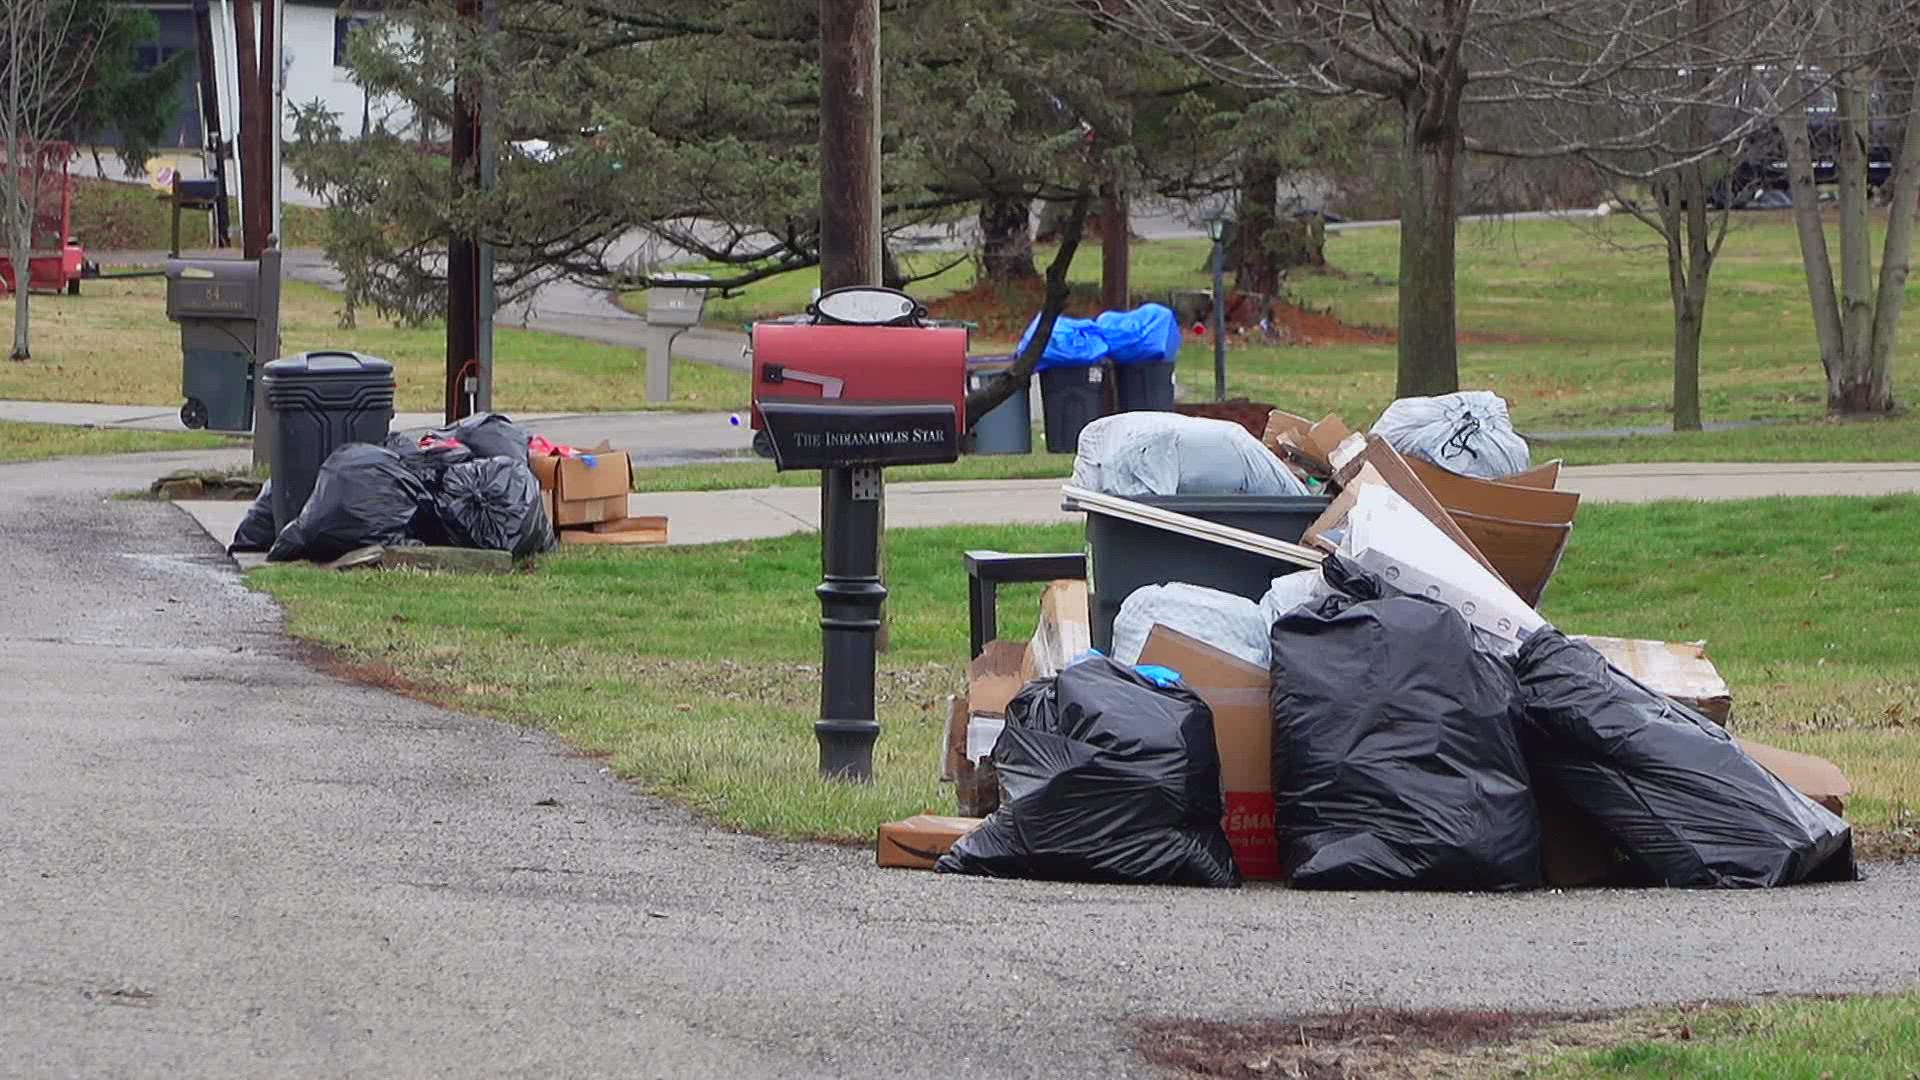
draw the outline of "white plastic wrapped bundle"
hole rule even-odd
[[[1531,456],[1526,442],[1514,430],[1506,402],[1492,391],[1469,391],[1433,397],[1408,397],[1392,402],[1371,430],[1402,454],[1416,457],[1456,473],[1488,479],[1497,479],[1528,470]]]
[[[1115,619],[1112,635],[1112,654],[1114,660],[1129,665],[1136,664],[1154,625],[1162,625],[1264,668],[1269,664],[1271,625],[1260,605],[1243,597],[1185,583],[1142,586],[1127,597]]]
[[[1327,586],[1320,570],[1304,570],[1273,579],[1269,590],[1260,603],[1264,618],[1269,627],[1283,616],[1303,605],[1310,605],[1331,594],[1333,590]]]
[[[1306,489],[1275,455],[1237,423],[1161,412],[1130,412],[1094,420],[1080,433],[1072,483],[1098,492],[1125,497],[1203,494],[1306,495]]]

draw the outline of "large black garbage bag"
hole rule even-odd
[[[227,550],[230,555],[245,552],[265,552],[274,544],[275,535],[271,485],[270,480],[263,484],[261,490],[240,523]]]
[[[358,443],[340,446],[322,464],[310,497],[298,517],[284,528],[266,556],[272,562],[306,559],[318,562],[329,562],[359,547],[370,545],[394,546],[407,542],[417,514],[432,514],[432,499],[423,483],[393,453],[382,447]]]
[[[430,433],[433,437],[458,441],[469,449],[474,459],[493,457],[512,457],[524,460],[527,456],[531,433],[503,414],[487,413],[468,416],[451,425],[435,429]]]
[[[1552,791],[1609,834],[1627,856],[1655,880],[1671,886],[1732,888],[1773,886],[1805,881],[1854,880],[1857,876],[1847,822],[1787,786],[1748,756],[1718,724],[1611,668],[1597,650],[1545,628],[1524,643],[1516,660],[1529,762],[1535,784]]]
[[[428,439],[436,445],[424,448],[420,437],[402,433],[394,433],[389,435],[383,446],[392,452],[432,490],[437,490],[447,468],[473,459],[474,455],[469,447],[455,442]]]
[[[435,501],[440,521],[454,546],[507,551],[519,558],[551,549],[557,541],[544,506],[539,485],[525,458],[491,457],[447,467]]]
[[[1316,607],[1300,607],[1276,620],[1272,638],[1273,773],[1282,856],[1295,887],[1341,889],[1515,890],[1541,884],[1541,832],[1513,713],[1516,684],[1508,666],[1476,644],[1471,626],[1443,604],[1411,596],[1363,600],[1333,596]],[[1335,566],[1328,577],[1359,596],[1379,596],[1377,582]]]
[[[1224,798],[1211,712],[1202,699],[1181,685],[1161,687],[1127,666],[1094,656],[1064,669],[1056,678],[1031,683],[1008,706],[1008,723],[992,752],[1002,783],[1001,807],[936,863],[937,871],[990,876],[1098,882],[1233,887],[1240,881],[1223,828]]]

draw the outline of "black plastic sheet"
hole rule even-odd
[[[1850,881],[1858,877],[1847,822],[1786,785],[1747,755],[1718,724],[1614,669],[1592,648],[1547,628],[1529,638],[1516,659],[1528,757],[1535,783],[1552,791],[1606,833],[1649,878],[1671,886],[1732,888],[1777,886],[1807,881]]]
[[[1099,656],[1067,666],[1056,678],[1031,683],[1008,705],[1008,723],[992,754],[1002,785],[1001,807],[936,863],[937,871],[988,876],[1099,882],[1233,887],[1240,881],[1222,826],[1224,799],[1211,711],[1199,697],[1183,686],[1160,687],[1131,668]]]

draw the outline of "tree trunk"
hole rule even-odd
[[[1891,385],[1891,360],[1910,270],[1917,199],[1920,200],[1920,114],[1913,111],[1920,102],[1920,83],[1905,93],[1904,124],[1904,134],[1894,160],[1895,173],[1886,186],[1892,193],[1887,232],[1884,243],[1869,362],[1872,377],[1869,402],[1874,411],[1889,411],[1895,406]]]
[[[26,248],[16,240],[12,245],[12,260],[16,284],[14,300],[14,333],[10,359],[16,361],[30,360],[29,333],[29,290],[27,286],[27,267]]]
[[[1699,396],[1699,365],[1705,294],[1702,266],[1694,255],[1692,226],[1694,207],[1699,207],[1705,192],[1695,191],[1698,169],[1690,169],[1656,186],[1669,274],[1669,290],[1674,322],[1673,428],[1677,431],[1701,430],[1702,424]]]
[[[1841,364],[1844,339],[1829,250],[1823,226],[1814,175],[1808,120],[1802,107],[1785,110],[1778,120],[1786,141],[1789,187],[1820,357],[1828,379],[1829,397]]]
[[[1841,73],[1837,86],[1839,134],[1837,176],[1841,250],[1840,316],[1842,328],[1842,345],[1837,379],[1830,371],[1828,411],[1838,414],[1874,412],[1870,355],[1873,302],[1866,139],[1868,132],[1865,74],[1857,70]]]
[[[1426,93],[1447,93],[1438,89],[1414,91],[1402,99],[1404,182],[1400,235],[1397,397],[1445,394],[1459,390],[1455,274],[1457,163],[1461,140],[1458,105],[1429,110]]]
[[[1045,274],[1046,294],[1035,331],[1025,350],[1017,356],[1007,371],[988,380],[978,389],[970,391],[965,399],[966,425],[969,431],[993,409],[1016,393],[1026,393],[1033,373],[1044,354],[1053,329],[1070,296],[1067,275],[1084,231],[1090,196],[1083,192],[1072,203],[1059,232],[1059,246]]]
[[[1278,192],[1279,170],[1271,160],[1255,158],[1242,172],[1234,250],[1235,292],[1270,297],[1279,295],[1285,264],[1281,257],[1282,237],[1275,235],[1279,227]]]
[[[1030,220],[1031,200],[1023,195],[989,195],[981,200],[977,217],[982,239],[982,269],[987,280],[998,283],[1010,283],[1035,279],[1040,277],[1033,260],[1033,240]]]
[[[9,358],[16,361],[30,360],[29,333],[29,266],[33,221],[37,208],[37,173],[28,167],[25,155],[26,140],[17,134],[8,148],[10,174],[7,181],[11,228],[8,239],[15,284],[14,307],[14,336]]]

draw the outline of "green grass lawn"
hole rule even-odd
[[[0,462],[31,461],[62,457],[157,451],[194,450],[246,445],[244,441],[205,432],[157,432],[78,427],[48,424],[24,423],[0,420]]]
[[[1460,226],[1458,285],[1463,386],[1496,390],[1512,403],[1516,425],[1526,431],[1664,425],[1671,419],[1671,312],[1662,253],[1647,246],[1653,233],[1629,218],[1618,216],[1596,221],[1467,223]],[[1707,420],[1814,419],[1824,412],[1824,388],[1795,234],[1786,214],[1737,214],[1713,277],[1701,362],[1703,411]],[[1351,421],[1369,423],[1392,397],[1396,353],[1391,346],[1345,346],[1319,348],[1243,347],[1228,353],[1232,392],[1288,406],[1305,415],[1339,410]],[[1373,229],[1336,234],[1328,240],[1328,258],[1341,273],[1295,275],[1292,291],[1310,307],[1329,309],[1351,324],[1392,328],[1396,320],[1397,229]],[[1182,382],[1191,389],[1212,389],[1206,349],[1191,344],[1182,355]],[[1920,331],[1909,326],[1899,356],[1913,355]],[[1920,282],[1909,282],[1908,305],[1920,296]]]
[[[343,574],[293,567],[267,568],[248,578],[286,604],[293,634],[327,645],[380,679],[397,678],[439,702],[555,731],[651,790],[679,797],[726,825],[787,837],[865,840],[884,819],[953,806],[934,778],[946,695],[959,688],[966,656],[965,549],[1078,550],[1081,530],[1065,526],[901,530],[888,534],[894,651],[882,661],[879,713],[884,726],[872,787],[843,787],[818,781],[810,723],[817,709],[819,546],[815,536],[690,548],[564,551],[543,559],[538,572],[505,578],[434,576],[408,572]],[[1850,809],[1868,851],[1920,848],[1919,659],[1899,632],[1920,607],[1920,497],[1588,507],[1548,596],[1546,614],[1568,631],[1675,640],[1704,639],[1736,694],[1736,729],[1779,745],[1829,756],[1847,770],[1859,794]],[[1031,632],[1035,589],[1003,589],[1001,630],[1012,638]]]
[[[0,365],[0,399],[168,405],[180,402],[179,328],[164,317],[164,281],[148,279],[88,281],[81,296],[37,295],[32,300],[33,362]],[[496,331],[496,404],[503,411],[605,411],[663,407],[644,402],[644,352],[505,326]],[[439,322],[413,328],[392,326],[363,311],[355,329],[340,328],[338,296],[315,286],[288,282],[283,293],[282,338],[287,354],[320,348],[345,348],[380,356],[395,363],[398,410],[439,411],[443,398],[445,329]],[[727,411],[744,405],[748,381],[740,372],[680,359],[673,366],[673,400],[666,408]],[[12,334],[12,306],[9,302],[0,318],[0,333]]]
[[[1906,1080],[1920,1074],[1920,992],[1833,1000],[1794,1000],[1702,1010],[1650,1012],[1643,1022],[1663,1035],[1633,1039],[1603,1049],[1568,1051],[1531,1075],[1573,1080],[1623,1078],[1713,1077],[1722,1080],[1775,1080],[1788,1077]]]
[[[1517,427],[1533,431],[1666,426],[1671,420],[1671,315],[1663,253],[1648,243],[1653,234],[1628,217],[1597,220],[1466,223],[1460,227],[1458,279],[1463,387],[1494,389],[1511,402]],[[1824,413],[1824,388],[1792,223],[1782,213],[1737,214],[1714,275],[1702,361],[1703,412],[1707,420],[1817,421]],[[1228,350],[1228,392],[1315,416],[1338,411],[1353,425],[1368,425],[1392,399],[1397,354],[1392,344],[1266,345],[1235,341]],[[1912,438],[1893,438],[1882,447],[1824,424],[1727,438],[1617,441],[1568,449],[1569,461],[1674,460],[1696,451],[1713,460],[1862,460],[1874,456],[1913,459]],[[1357,326],[1392,328],[1396,321],[1397,229],[1379,228],[1331,234],[1327,245],[1332,273],[1295,272],[1290,285],[1293,300]],[[1206,240],[1135,243],[1131,279],[1136,300],[1163,300],[1172,289],[1205,288]],[[801,309],[818,276],[801,273],[750,286],[736,297],[708,305],[711,320],[729,325]],[[1213,394],[1211,342],[1190,336],[1177,369],[1185,397],[1208,400]],[[912,289],[925,300],[971,285],[971,269],[963,266]],[[1100,252],[1096,244],[1082,247],[1070,277],[1085,286],[1099,281]],[[1910,343],[1896,356],[1896,387],[1916,350]],[[998,351],[1012,342],[976,337],[974,352]],[[1908,306],[1920,310],[1920,278],[1909,283]],[[1904,341],[1920,341],[1920,330],[1909,328]]]

